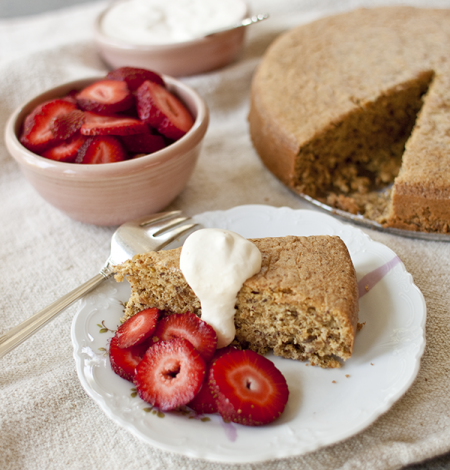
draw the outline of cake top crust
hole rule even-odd
[[[271,126],[290,141],[290,146],[298,150],[305,144],[328,127],[340,122],[349,114],[425,73],[434,73],[419,119],[420,126],[415,129],[405,156],[400,180],[433,185],[437,191],[443,191],[450,179],[450,160],[447,149],[450,138],[450,55],[450,10],[419,9],[411,7],[383,7],[371,9],[362,9],[326,18],[301,26],[281,35],[269,48],[255,75],[252,85],[252,98],[256,107],[266,116]],[[428,165],[420,164],[424,157]]]
[[[261,271],[245,281],[242,289],[261,292],[267,289],[280,294],[279,301],[296,302],[312,305],[318,310],[326,311],[345,318],[355,329],[358,315],[358,294],[355,270],[346,246],[338,236],[312,236],[306,237],[289,236],[269,238],[250,239],[258,248],[262,255]],[[137,255],[117,268],[116,280],[122,281],[126,275],[144,278],[150,268],[160,272],[175,273],[182,276],[179,264],[181,248],[170,250]]]

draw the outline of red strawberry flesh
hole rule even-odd
[[[177,338],[167,342],[159,342],[148,349],[144,357],[137,367],[134,381],[139,395],[143,400],[164,411],[168,411],[189,403],[199,391],[205,377],[205,362],[193,346],[185,338]]]
[[[243,351],[233,351],[217,359],[211,367],[210,376],[210,387],[215,396],[219,412],[225,421],[230,421],[249,426],[257,426],[267,424],[278,418],[283,411],[288,400],[289,392],[285,378],[270,360],[250,350]]]
[[[142,343],[153,334],[156,328],[160,313],[157,308],[150,308],[139,312],[132,316],[119,327],[116,333],[118,339],[117,343],[120,348],[127,348]]]
[[[56,99],[37,106],[26,118],[24,122],[23,130],[20,137],[21,142],[28,150],[39,153],[61,142],[61,139],[55,136],[51,129],[52,124],[55,119],[76,109],[75,104],[63,99]]]
[[[98,164],[118,162],[126,159],[126,153],[122,145],[117,138],[110,136],[98,136],[87,138],[86,140],[79,150],[74,163],[87,164]]]
[[[153,82],[146,81],[136,90],[137,108],[140,119],[156,129],[162,134],[171,139],[177,140],[187,133],[195,123],[189,111],[178,98],[163,87]]]
[[[164,139],[161,135],[147,133],[145,134],[138,134],[127,136],[122,136],[121,139],[124,144],[125,148],[130,152],[135,153],[142,153],[149,154],[160,150],[166,146],[166,143]]]
[[[194,314],[189,313],[183,314],[172,314],[160,320],[153,335],[153,341],[168,341],[175,338],[185,338],[195,347],[206,362],[211,359],[216,349],[217,343],[217,335],[213,328]]]
[[[188,405],[191,408],[196,412],[200,414],[210,414],[218,412],[218,407],[214,396],[210,388],[210,368],[215,360],[231,351],[237,350],[234,346],[229,346],[216,350],[210,362],[207,364],[205,378],[200,391]]]
[[[74,162],[77,156],[80,149],[85,142],[87,138],[78,133],[63,141],[54,147],[53,147],[42,152],[41,155],[46,158],[62,162],[70,163]]]
[[[131,67],[123,67],[112,71],[107,74],[106,79],[112,80],[125,81],[131,91],[137,90],[142,83],[147,80],[157,83],[162,86],[166,86],[165,85],[164,81],[160,75],[154,72],[149,70]]]
[[[126,82],[113,80],[100,80],[88,86],[79,92],[76,98],[78,104],[82,110],[106,114],[110,115],[121,111],[125,111],[133,105],[134,101],[133,96],[127,86]]]
[[[72,136],[80,129],[83,124],[85,120],[85,112],[78,110],[73,110],[66,114],[61,115],[56,117],[53,121],[50,126],[51,131],[56,138],[65,140]]]
[[[144,343],[128,348],[120,348],[117,343],[119,339],[115,335],[111,340],[109,350],[109,356],[112,370],[121,377],[129,381],[133,382],[136,368],[144,356],[145,353],[148,348],[148,344]]]
[[[99,135],[129,135],[149,133],[147,125],[138,119],[133,118],[126,116],[117,115],[107,116],[89,112],[85,112],[85,123],[81,126],[80,131],[83,135],[88,135],[92,136]]]

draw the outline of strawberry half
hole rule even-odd
[[[134,153],[142,153],[149,154],[160,150],[166,146],[166,143],[164,139],[161,135],[148,133],[144,134],[137,134],[129,136],[122,136],[121,139],[127,151]]]
[[[123,81],[127,83],[128,87],[131,91],[137,90],[142,83],[147,80],[157,83],[162,86],[166,86],[163,79],[159,74],[149,70],[131,67],[123,67],[112,71],[107,74],[106,78],[109,80],[114,80]]]
[[[118,345],[118,339],[116,334],[111,340],[109,350],[109,356],[112,370],[121,377],[129,381],[133,382],[136,368],[143,358],[148,347],[148,343],[144,343],[128,348],[120,348]]]
[[[127,155],[122,145],[117,138],[110,136],[99,136],[95,137],[87,138],[83,145],[81,145],[74,163],[87,164],[94,164],[111,163],[125,160]]]
[[[188,109],[182,104],[180,100],[171,93],[165,88],[158,84],[147,80],[136,90],[137,108],[140,119],[156,129],[162,134],[167,137],[176,140],[186,134],[194,123],[194,121]]]
[[[129,89],[126,82],[113,80],[100,80],[88,86],[78,93],[76,97],[77,102],[81,109],[105,114],[112,114],[126,110],[132,106],[134,102],[134,98]]]
[[[22,133],[20,137],[20,141],[28,150],[39,153],[50,147],[55,145],[62,140],[55,136],[51,129],[52,124],[55,119],[76,109],[75,104],[63,99],[56,99],[37,106],[25,119]]]
[[[55,146],[42,152],[41,155],[46,158],[62,162],[70,163],[74,162],[77,156],[80,149],[85,142],[87,138],[78,133]]]
[[[216,360],[210,369],[210,387],[215,396],[219,412],[224,420],[250,426],[257,426],[267,424],[278,418],[283,411],[288,399],[289,393],[286,381],[284,377],[271,361],[251,350],[232,351]]]
[[[199,392],[187,406],[188,406],[199,414],[210,414],[218,412],[218,408],[215,397],[214,397],[209,385],[210,377],[210,368],[216,359],[231,351],[238,350],[233,346],[229,346],[216,350],[209,364],[207,364],[205,378],[201,388]]]
[[[153,334],[153,342],[164,341],[169,341],[175,338],[185,338],[193,345],[207,363],[211,359],[216,349],[217,343],[217,335],[213,328],[194,314],[190,313],[184,314],[172,314],[160,320]]]
[[[183,338],[177,338],[167,342],[159,342],[148,349],[144,357],[137,367],[134,381],[139,395],[143,400],[164,411],[172,410],[190,402],[198,392],[202,385],[205,374],[205,362],[190,342]]]
[[[120,348],[128,348],[143,342],[155,332],[160,313],[157,308],[150,308],[139,312],[132,316],[119,327],[116,333],[117,339],[118,337],[117,344]]]
[[[81,127],[85,121],[85,112],[78,110],[73,110],[66,114],[61,115],[56,117],[51,123],[50,128],[54,136],[58,138],[63,140],[67,139],[76,133]]]
[[[85,121],[79,131],[84,135],[88,135],[92,136],[99,135],[128,135],[149,133],[148,126],[138,119],[120,115],[106,116],[89,112],[85,112]]]

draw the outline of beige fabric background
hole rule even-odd
[[[77,306],[71,308],[29,340],[0,361],[0,469],[80,469],[101,468],[118,469],[153,468],[217,470],[227,468],[265,470],[304,469],[395,469],[450,451],[450,244],[414,240],[368,231],[372,238],[387,245],[398,254],[424,295],[428,306],[427,345],[417,380],[402,399],[365,431],[344,442],[301,457],[250,465],[225,465],[190,459],[153,448],[110,421],[82,389],[76,374],[70,338],[71,321]],[[19,322],[94,275],[108,256],[110,239],[115,228],[101,228],[72,221],[42,200],[25,180],[4,146],[3,129],[9,114],[23,101],[53,85],[105,71],[92,45],[91,28],[93,20],[104,4],[96,3],[34,17],[0,22],[0,229],[0,335]],[[363,5],[372,6],[384,4],[376,1],[290,0],[252,0],[253,12],[271,12],[271,19],[251,29],[245,49],[239,61],[220,71],[184,79],[204,96],[211,109],[211,123],[197,168],[187,188],[169,207],[190,214],[257,203],[296,208],[312,208],[283,187],[261,164],[250,143],[246,119],[251,77],[266,47],[282,31],[322,15]],[[411,1],[413,5],[450,7],[450,1]]]

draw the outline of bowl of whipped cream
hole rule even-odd
[[[95,26],[94,38],[102,59],[112,68],[127,66],[157,70],[161,73],[176,77],[194,75],[217,69],[235,60],[242,48],[246,31],[245,27],[232,28],[249,15],[249,9],[245,0],[122,0],[112,4],[98,16]]]

